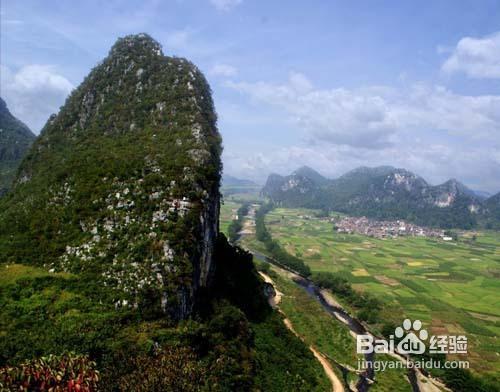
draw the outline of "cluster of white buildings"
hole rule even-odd
[[[350,234],[355,233],[378,238],[394,238],[400,236],[410,236],[433,237],[441,238],[446,241],[452,240],[452,238],[444,235],[444,230],[424,227],[400,220],[390,221],[382,221],[374,220],[364,217],[344,217],[339,219],[331,219],[334,223],[337,232]]]

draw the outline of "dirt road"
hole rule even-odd
[[[309,348],[317,360],[319,361],[323,368],[326,375],[330,381],[332,385],[332,392],[345,392],[343,384],[337,375],[334,371],[331,365],[327,359],[318,351],[312,346],[309,346]],[[277,308],[277,306],[280,302],[282,297],[282,293],[277,290],[276,286],[271,278],[267,275],[261,272],[259,273],[263,278],[266,283],[272,284],[276,292],[276,296],[272,298],[269,298],[269,303],[273,308]],[[286,327],[300,339],[303,341],[305,340],[295,331],[291,322],[282,311],[278,309],[285,317],[283,321]]]

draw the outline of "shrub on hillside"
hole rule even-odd
[[[65,354],[60,356],[52,355],[25,362],[17,366],[8,366],[0,368],[0,390],[35,391],[68,392],[78,391],[85,392],[89,392],[98,391],[97,386],[99,379],[99,373],[95,368],[95,363],[89,360],[87,356],[71,354]]]

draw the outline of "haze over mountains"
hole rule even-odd
[[[11,186],[18,167],[27,151],[35,139],[35,135],[31,131],[26,125],[11,114],[4,100],[0,96],[0,196],[2,196]]]
[[[360,167],[349,172],[336,179],[328,179],[309,167],[303,166],[287,176],[271,174],[262,190],[262,194],[277,204],[290,207],[320,208],[380,219],[403,219],[427,226],[470,228],[480,225],[495,227],[498,223],[496,216],[498,194],[487,199],[477,194],[455,179],[451,179],[442,184],[434,186],[429,184],[421,177],[409,171],[388,166],[383,166],[372,168]]]
[[[256,187],[259,185],[258,184],[251,180],[238,178],[227,174],[224,174],[222,178],[222,186],[231,187],[235,186],[240,187]]]

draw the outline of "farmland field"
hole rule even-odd
[[[220,226],[220,231],[227,235],[228,233],[228,228],[231,222],[234,218],[238,209],[242,204],[229,200],[225,200],[221,207],[219,222]]]
[[[275,209],[266,216],[266,226],[273,236],[288,252],[301,258],[310,266],[313,272],[326,271],[335,273],[349,280],[356,290],[368,291],[384,302],[381,318],[399,324],[404,317],[422,320],[426,328],[433,334],[467,335],[469,343],[467,358],[476,372],[498,375],[500,371],[500,287],[500,233],[488,232],[478,232],[474,240],[469,232],[461,235],[458,242],[446,242],[436,239],[409,237],[393,239],[377,239],[354,234],[340,234],[333,231],[333,224],[326,219],[314,217],[314,211],[301,209]],[[245,238],[246,245],[254,249],[258,245],[254,239]]]

